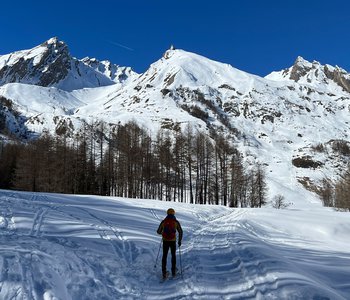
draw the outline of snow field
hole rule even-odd
[[[350,230],[349,214],[323,209],[310,210],[308,206],[304,209],[277,210],[271,209],[231,209],[219,206],[203,206],[159,201],[90,196],[79,196],[8,191],[0,190],[0,299],[348,299],[350,294],[350,267],[350,251],[348,245]],[[184,238],[180,256],[177,250],[177,267],[183,270],[183,275],[160,284],[161,266],[161,253],[154,269],[161,238],[155,232],[168,207],[173,207],[184,231]],[[170,270],[170,256],[167,264]]]

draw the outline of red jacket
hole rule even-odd
[[[183,232],[181,226],[179,222],[174,215],[167,215],[167,216],[160,224],[157,231],[158,234],[162,234],[163,240],[164,241],[176,241],[176,232],[177,230],[179,235],[179,239],[180,243],[182,240]],[[164,230],[164,226],[169,219],[173,220],[174,222],[174,227],[175,233],[173,238],[168,238]]]

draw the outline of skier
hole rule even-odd
[[[181,226],[179,222],[175,216],[175,211],[172,207],[167,210],[167,216],[160,224],[157,231],[158,234],[162,234],[163,244],[162,268],[163,279],[166,279],[167,275],[166,265],[167,263],[167,257],[169,249],[170,247],[171,251],[172,260],[171,258],[172,267],[171,265],[172,276],[176,276],[176,229],[179,235],[178,240],[178,245],[180,248],[182,239],[183,233]]]

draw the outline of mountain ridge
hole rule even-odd
[[[291,67],[281,71],[273,72],[264,77],[273,80],[291,80],[296,82],[300,82],[304,84],[311,84],[317,81],[322,82],[328,84],[332,81],[340,87],[346,92],[350,93],[350,74],[345,70],[337,66],[333,67],[333,66],[327,64],[323,65],[317,61],[310,62],[299,56]]]
[[[300,183],[306,185],[319,182],[326,177],[335,180],[341,173],[350,158],[337,155],[332,146],[332,141],[349,141],[349,129],[350,93],[347,86],[350,76],[345,70],[316,62],[311,63],[298,56],[294,65],[287,69],[269,74],[264,78],[241,71],[228,64],[214,61],[197,54],[178,49],[169,49],[142,74],[137,74],[126,68],[122,70],[116,82],[103,86],[97,83],[95,87],[89,86],[90,80],[85,80],[89,85],[78,89],[61,89],[59,84],[43,87],[34,84],[8,83],[0,86],[0,96],[4,99],[0,111],[9,129],[23,138],[46,130],[53,133],[63,124],[68,124],[66,134],[71,135],[76,134],[86,124],[105,122],[111,128],[130,121],[135,121],[155,135],[161,128],[175,132],[190,125],[197,130],[209,132],[213,130],[224,134],[241,152],[247,163],[259,161],[267,166],[267,172],[281,170],[276,173],[268,175],[270,184],[271,194],[276,194],[281,189],[279,178],[283,178],[283,182],[291,182],[289,189]],[[86,65],[89,71],[111,76],[113,67],[108,63],[86,58],[77,63]],[[309,158],[316,162],[313,167],[306,168],[293,165],[299,159]],[[313,150],[319,144],[323,144],[328,153],[318,153]],[[84,82],[87,73],[81,73]],[[32,57],[32,62],[41,61]],[[10,109],[15,109],[17,114],[13,113]],[[11,108],[5,103],[11,103]],[[54,38],[51,43],[57,42]]]
[[[56,87],[67,91],[71,91],[77,89],[111,85],[117,83],[121,83],[136,74],[131,68],[121,67],[106,61],[99,62],[98,60],[86,58],[81,61],[71,56],[67,44],[55,37],[31,49],[19,51],[0,56],[0,85],[11,83],[20,83],[37,85],[45,87]]]

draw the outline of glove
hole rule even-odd
[[[178,245],[180,248],[181,245],[181,241],[178,241]]]

